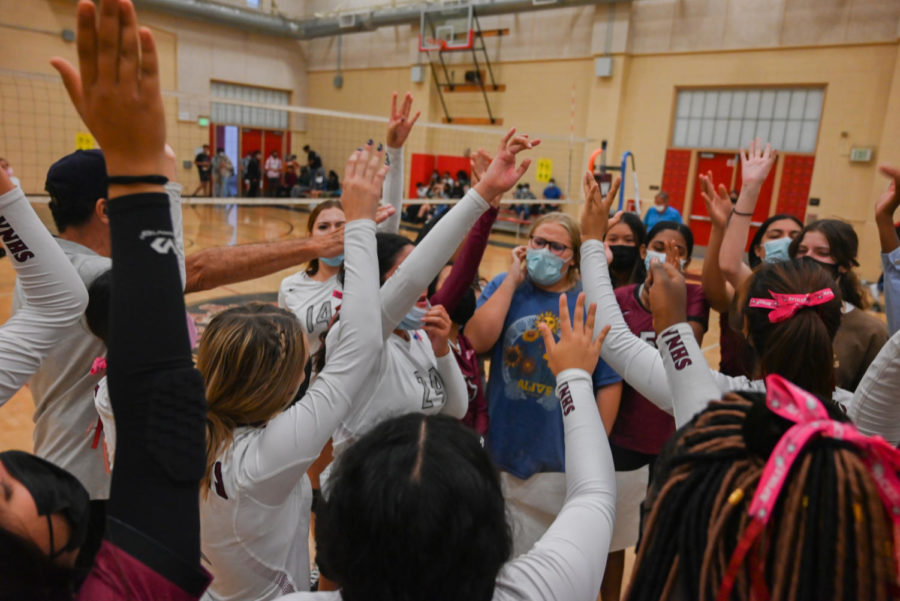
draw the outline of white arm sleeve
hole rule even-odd
[[[900,403],[897,396],[897,387],[900,382],[900,331],[897,331],[885,344],[867,370],[851,399],[847,413],[861,432],[867,435],[880,435],[896,447],[900,442]]]
[[[528,553],[505,565],[498,576],[493,601],[595,601],[600,590],[615,519],[616,488],[612,457],[604,428],[595,403],[591,375],[582,370],[568,369],[557,376],[557,394],[561,403],[565,433],[565,464],[567,491],[565,504],[549,529]]]
[[[436,365],[445,386],[446,402],[441,410],[442,414],[449,415],[457,419],[463,419],[468,409],[468,389],[458,363],[453,352],[448,352],[445,356],[436,358]]]
[[[328,341],[336,340],[325,366],[300,401],[270,421],[240,460],[238,480],[251,496],[262,502],[273,504],[281,502],[316,458],[355,400],[365,397],[360,392],[379,360],[382,345],[379,316],[377,257],[375,251],[375,223],[370,220],[357,220],[347,223],[345,235],[345,281],[340,319],[335,327],[340,328]]]
[[[672,391],[675,426],[679,428],[686,424],[712,400],[721,399],[721,393],[715,382],[694,336],[692,327],[685,322],[670,327],[659,334],[657,342],[662,358],[669,385]]]
[[[490,206],[472,187],[459,203],[453,207],[416,247],[413,251],[385,283],[381,290],[382,311],[381,316],[383,338],[387,338],[446,263],[477,220]]]
[[[186,282],[185,254],[183,220],[182,205],[182,185],[176,182],[171,181],[165,184],[165,189],[169,199],[170,215],[172,220],[179,271],[183,290]]]
[[[45,357],[55,346],[71,326],[78,322],[86,308],[88,297],[84,284],[72,264],[35,213],[20,188],[16,188],[0,196],[0,237],[21,285],[25,301],[22,307],[0,327],[0,404],[5,403],[36,371]]]
[[[393,215],[377,226],[377,231],[385,233],[398,233],[401,221],[404,175],[404,157],[403,148],[396,148],[386,147],[386,153],[390,167],[383,183],[382,201],[394,207],[395,211]]]
[[[663,411],[673,414],[672,396],[662,359],[657,349],[639,338],[630,331],[623,317],[610,280],[603,242],[588,239],[581,247],[581,269],[587,304],[596,303],[597,309],[594,334],[598,335],[606,325],[612,326],[601,351],[601,357],[631,386]],[[711,375],[720,393],[731,390],[752,388],[750,380],[743,377],[733,378],[712,370]]]

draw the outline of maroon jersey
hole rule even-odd
[[[201,597],[205,586],[198,587],[198,594],[191,594],[155,570],[105,539],[99,551],[90,574],[81,587],[76,598],[79,601],[194,601]],[[182,571],[190,574],[190,580],[203,580],[203,576],[194,573],[197,568],[184,567]],[[205,573],[206,585],[211,581],[211,576]]]
[[[468,340],[462,333],[458,335],[458,344],[451,347],[467,386],[469,397],[469,404],[467,412],[461,422],[472,428],[481,436],[486,436],[488,428],[488,414],[487,403],[483,390],[483,379],[478,357]]]
[[[623,382],[623,391],[618,414],[609,437],[611,443],[620,447],[648,455],[657,455],[664,443],[675,431],[673,416],[661,410],[627,384]],[[639,298],[641,284],[634,284],[615,289],[615,293],[625,321],[633,333],[655,347],[656,334],[652,325],[652,314],[641,305]],[[708,328],[709,307],[701,286],[696,284],[687,283],[687,319],[702,324],[704,331]]]

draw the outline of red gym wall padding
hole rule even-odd
[[[776,209],[776,213],[784,213],[792,215],[804,222],[808,202],[808,198],[815,158],[809,155],[785,155]]]
[[[669,193],[669,205],[683,212],[685,196],[689,173],[691,150],[673,149],[667,149],[661,189]]]
[[[437,155],[414,153],[411,157],[408,191],[408,198],[417,198],[416,184],[421,183],[429,184],[432,172],[436,169],[442,177],[445,171],[449,172],[455,181],[457,172],[463,170],[471,179],[471,166],[468,158],[463,156]]]

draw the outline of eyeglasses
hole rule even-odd
[[[558,242],[550,241],[538,236],[532,236],[530,239],[532,246],[536,249],[542,249],[549,246],[550,250],[557,255],[561,255],[571,248],[571,247]]]

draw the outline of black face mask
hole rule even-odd
[[[449,315],[453,323],[464,326],[473,315],[476,308],[476,297],[475,292],[470,286],[464,293],[452,313]]]
[[[815,259],[809,256],[804,256],[802,259],[805,261],[811,262],[826,270],[835,281],[839,278],[840,274],[839,270],[838,265],[834,264],[826,263]]]
[[[10,475],[21,483],[29,492],[34,499],[38,515],[46,516],[50,530],[51,559],[65,552],[80,548],[87,536],[89,517],[89,496],[83,485],[69,472],[41,458],[22,451],[7,451],[0,453],[0,460]],[[68,542],[64,547],[57,549],[50,515],[60,512],[69,523],[71,534]]]
[[[630,272],[634,268],[639,256],[639,250],[637,246],[617,245],[609,245],[613,257],[610,265],[610,269],[619,273]]]

